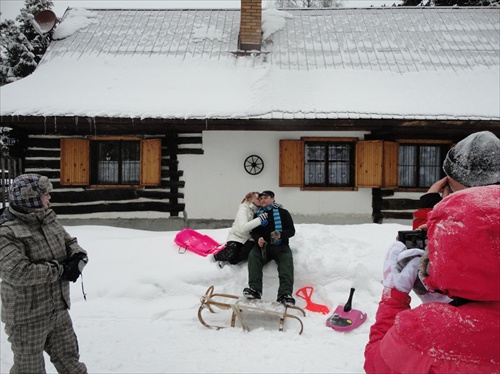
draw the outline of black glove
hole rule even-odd
[[[67,281],[76,282],[82,271],[88,261],[88,258],[86,254],[82,252],[78,252],[69,258],[61,262],[64,270],[61,276],[62,279]]]

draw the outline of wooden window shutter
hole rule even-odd
[[[280,140],[279,173],[279,187],[302,187],[304,179],[304,142],[301,140]]]
[[[86,139],[81,139],[63,138],[60,142],[60,184],[63,186],[84,186],[89,185],[90,179],[90,142]]]
[[[383,141],[383,150],[384,154],[383,159],[383,188],[398,188],[398,166],[399,146],[397,142],[393,142]]]
[[[144,140],[141,140],[141,167],[140,171],[141,179],[141,185],[148,186],[159,186],[161,183],[161,139],[148,139]]]
[[[398,183],[398,144],[394,142],[390,142],[379,140],[373,141],[360,141],[356,143],[356,187],[365,188],[396,188]]]
[[[383,141],[360,141],[356,143],[356,187],[374,188],[378,188],[382,186],[383,164]]]

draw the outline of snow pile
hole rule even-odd
[[[192,37],[195,42],[202,42],[207,39],[212,40],[216,40],[220,41],[224,39],[223,38],[224,34],[222,29],[219,29],[213,26],[211,26],[207,29],[202,27],[199,27],[194,30],[193,29]]]
[[[284,20],[287,18],[293,18],[293,15],[284,11],[280,11],[275,9],[266,9],[268,10],[263,10],[262,15],[262,38],[264,41],[272,35],[278,31],[284,29],[286,21]]]
[[[303,318],[304,332],[299,336],[297,322],[292,320],[285,322],[285,333],[278,332],[278,321],[256,315],[249,319],[250,332],[246,332],[239,326],[218,331],[208,329],[198,321],[197,313],[201,297],[210,285],[215,285],[215,292],[239,295],[247,284],[247,269],[245,264],[220,268],[208,258],[188,252],[180,255],[173,239],[178,232],[154,232],[98,226],[77,226],[66,228],[89,253],[89,263],[84,272],[84,280],[87,302],[83,300],[80,279],[72,285],[72,317],[79,340],[82,360],[87,364],[90,373],[300,373],[363,373],[364,350],[382,290],[381,279],[384,254],[399,230],[408,230],[408,226],[396,224],[329,225],[311,224],[296,224],[297,233],[291,240],[295,266],[295,291],[306,286],[314,287],[312,302],[329,306],[330,312],[347,301],[350,287],[356,287],[352,308],[368,313],[368,321],[352,332],[340,333],[325,326],[327,315],[310,312]],[[275,301],[278,285],[276,265],[273,261],[264,268],[264,299]],[[0,372],[7,373],[12,363],[10,347],[2,327],[0,339]],[[199,230],[221,243],[226,240],[228,229]],[[207,320],[230,324],[230,312],[219,311],[217,315],[203,314]],[[47,357],[48,373],[56,372]],[[305,301],[297,297],[297,305],[305,307]],[[416,305],[420,303],[418,298],[414,297]]]
[[[142,17],[133,28],[121,17],[115,28],[111,15],[73,8],[55,31],[54,38],[64,38],[96,21],[88,31],[75,34],[69,39],[53,43],[35,73],[12,84],[2,86],[0,93],[0,116],[60,116],[189,119],[246,119],[250,118],[277,119],[379,119],[490,120],[500,118],[500,71],[495,60],[456,70],[459,61],[453,58],[450,66],[431,59],[427,70],[414,71],[406,69],[413,64],[418,64],[423,55],[428,60],[439,46],[435,39],[429,46],[430,53],[416,54],[418,50],[396,48],[383,27],[377,24],[371,36],[362,23],[353,25],[356,38],[348,38],[349,32],[326,44],[327,39],[318,36],[328,32],[327,21],[316,30],[299,22],[302,18],[295,16],[292,11],[264,10],[262,20],[264,46],[268,51],[258,56],[235,56],[238,23],[210,22],[192,12],[185,13],[186,28],[167,28],[169,36],[161,37],[162,24],[154,18]],[[286,32],[305,30],[303,38],[291,35],[281,35],[286,23]],[[156,27],[146,28],[148,19]],[[479,93],[473,99],[467,92]],[[142,30],[138,34],[130,30]]]
[[[95,14],[92,12],[82,8],[76,8],[71,11],[57,27],[54,31],[53,36],[53,40],[58,40],[66,38],[70,36],[79,30],[84,28],[88,26],[93,22],[93,18],[95,18]]]
[[[500,114],[498,85],[487,69],[462,72],[460,80],[454,79],[455,72],[430,71],[423,74],[410,73],[402,75],[386,71],[355,71],[329,70],[296,71],[280,69],[272,65],[258,64],[250,59],[217,61],[198,59],[165,59],[160,56],[135,55],[126,58],[110,57],[102,59],[96,56],[70,57],[59,59],[40,65],[35,73],[13,84],[3,86],[0,95],[2,115],[75,116],[93,117],[98,116],[141,118],[246,118],[250,117],[283,118],[302,115],[307,118],[418,118],[442,114],[446,119],[451,115],[472,118],[499,118]],[[489,100],[477,101],[464,98],[463,92],[474,92],[479,84]],[[44,96],[32,87],[45,87]],[[443,78],[448,81],[447,85],[440,84]],[[443,96],[448,104],[443,107]],[[136,76],[142,79],[129,79]],[[361,86],[363,90],[354,89]]]

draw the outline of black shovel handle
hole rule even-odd
[[[348,300],[344,306],[344,312],[349,312],[352,308],[352,301],[355,290],[356,289],[352,288],[350,290],[350,294]]]

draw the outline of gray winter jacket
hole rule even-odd
[[[61,280],[58,266],[50,262],[55,260],[61,262],[77,252],[85,252],[78,244],[76,238],[72,238],[58,221],[55,212],[51,209],[45,211],[40,209],[33,213],[25,214],[16,211],[11,208],[6,208],[2,218],[3,222],[0,226],[0,293],[2,306],[1,311],[1,320],[7,324],[23,324],[32,322],[38,319],[48,317],[54,313],[70,307],[70,299],[69,282]]]

